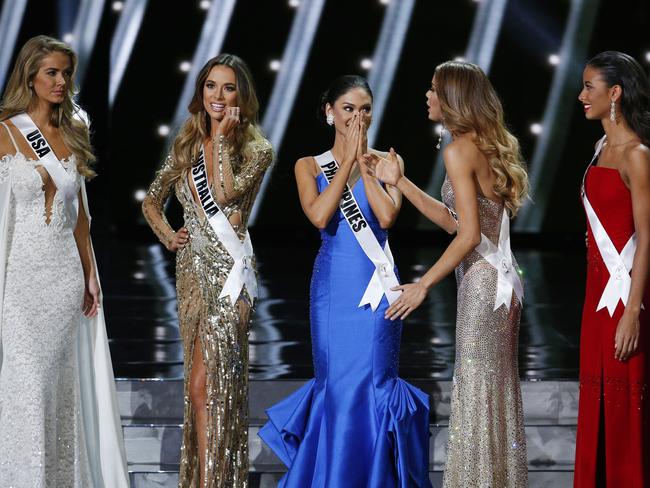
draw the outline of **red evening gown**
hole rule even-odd
[[[647,383],[649,378],[650,354],[650,291],[646,285],[643,302],[646,308],[640,314],[641,336],[639,349],[629,360],[622,362],[614,358],[615,331],[625,307],[620,299],[612,317],[606,307],[595,311],[610,275],[596,244],[591,227],[588,223],[588,258],[586,292],[582,320],[580,366],[580,390],[574,484],[576,488],[589,488],[599,486],[629,488],[650,487],[650,406]],[[631,194],[616,169],[592,166],[588,170],[585,181],[585,190],[590,203],[619,254],[635,231],[633,218]]]

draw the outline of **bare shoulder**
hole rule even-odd
[[[642,143],[640,143],[630,147],[625,150],[623,160],[623,169],[631,179],[637,177],[647,179],[650,175],[650,148]]]
[[[443,153],[443,159],[447,170],[475,169],[477,165],[484,157],[477,145],[467,138],[460,138],[453,141],[444,148]]]
[[[296,161],[294,168],[296,175],[301,174],[309,174],[315,178],[318,174],[318,169],[316,161],[313,156],[307,156],[301,158]]]
[[[7,120],[2,121],[4,125],[0,124],[0,157],[2,157],[11,154],[13,155],[16,152],[12,142],[8,131],[10,126],[11,126],[11,122]]]

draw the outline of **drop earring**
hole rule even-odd
[[[329,112],[326,117],[326,121],[329,126],[332,126],[334,123],[334,118],[333,113]]]
[[[443,139],[444,133],[446,130],[446,129],[443,122],[441,126],[441,131],[440,129],[439,137],[438,141],[436,145],[436,149],[440,149]]]
[[[609,115],[610,121],[614,123],[616,120],[616,105],[614,101],[612,100],[610,104],[610,117]]]

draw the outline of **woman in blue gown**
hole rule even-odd
[[[322,98],[321,115],[335,131],[333,149],[317,157],[306,157],[297,161],[295,171],[302,208],[309,219],[321,232],[322,244],[315,262],[311,284],[310,315],[315,378],[281,402],[267,410],[269,421],[258,434],[287,466],[288,471],[278,485],[283,488],[350,488],[429,487],[429,408],[426,394],[397,377],[402,324],[383,318],[387,307],[399,295],[390,289],[397,281],[392,257],[387,244],[387,229],[394,223],[401,205],[401,194],[395,187],[383,187],[358,161],[368,151],[366,133],[372,114],[372,93],[365,79],[357,76],[343,76],[334,81]],[[382,158],[386,154],[369,149]]]

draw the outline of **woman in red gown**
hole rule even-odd
[[[588,488],[599,486],[633,488],[650,487],[650,401],[648,387],[650,371],[650,192],[650,89],[647,76],[637,61],[624,53],[609,51],[598,55],[588,62],[583,74],[583,88],[579,96],[588,120],[601,120],[606,135],[597,144],[596,153],[585,175],[582,194],[588,224],[587,281],[581,332],[580,391],[574,486]]]

